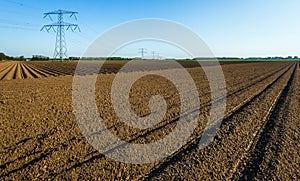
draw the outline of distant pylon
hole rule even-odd
[[[44,25],[41,30],[46,29],[48,33],[51,29],[52,30],[55,32],[56,32],[56,41],[55,45],[54,58],[59,58],[62,60],[64,57],[67,58],[67,49],[65,35],[65,26],[67,31],[68,30],[70,29],[74,32],[76,30],[80,31],[79,27],[77,24],[73,24],[69,23],[63,21],[63,17],[65,14],[69,14],[70,16],[75,18],[76,21],[77,19],[75,15],[79,13],[77,12],[62,10],[55,10],[57,11],[47,12],[49,13],[44,13],[44,18],[49,17],[52,22],[51,14],[52,15],[57,15],[58,17],[58,21],[52,24]]]
[[[144,54],[147,53],[147,49],[145,48],[140,48],[139,51],[140,54],[141,52],[141,59],[144,59]]]
[[[154,51],[150,52],[152,53],[152,57],[154,61],[155,60],[155,56],[156,52]]]

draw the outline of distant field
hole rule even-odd
[[[63,62],[51,61],[31,61],[27,62],[23,61],[17,62],[19,61],[9,61],[7,62],[0,62],[0,80],[24,79],[27,78],[37,78],[53,76],[66,75],[74,75],[74,74],[78,61],[67,61]],[[100,69],[100,73],[116,73],[129,61],[106,61],[101,70]],[[187,68],[200,67],[199,63],[195,61],[178,61],[183,67]],[[247,63],[260,63],[253,61],[220,61],[220,65],[236,64]],[[147,70],[146,66],[139,68],[142,69]],[[167,68],[173,68],[171,67],[164,67]],[[91,67],[93,64],[91,61]]]
[[[300,178],[299,112],[300,88],[300,75],[299,62],[238,62],[234,61],[221,63],[227,87],[227,105],[226,114],[221,126],[212,142],[204,150],[197,147],[208,118],[211,98],[208,82],[203,71],[196,62],[180,62],[192,76],[198,90],[200,101],[200,109],[199,124],[187,143],[179,150],[165,159],[149,164],[140,165],[128,164],[115,161],[103,155],[93,148],[82,135],[75,119],[72,103],[72,83],[77,61],[63,62],[50,62],[0,62],[0,180],[41,180],[45,179],[56,180],[106,180],[110,179],[123,180],[212,180],[253,179],[262,180],[266,178],[273,180],[296,180]],[[161,94],[166,100],[168,109],[162,122],[151,128],[143,130],[132,128],[124,124],[116,115],[110,99],[111,84],[116,74],[127,61],[107,61],[99,72],[96,89],[96,101],[99,113],[112,133],[122,139],[134,143],[147,143],[156,141],[169,134],[179,118],[180,100],[177,91],[171,83],[164,78],[153,75],[145,77],[137,82],[132,89],[130,101],[133,110],[141,117],[149,114],[148,100],[154,95]],[[139,64],[141,71],[149,71],[147,64]],[[78,70],[85,76],[86,70]],[[164,67],[160,72],[173,67]],[[128,72],[125,74],[135,74],[135,72]],[[192,107],[187,113],[194,111]],[[89,68],[94,68],[92,62]]]

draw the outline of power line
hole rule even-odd
[[[45,29],[48,32],[52,30],[57,33],[56,36],[56,42],[55,47],[54,58],[58,58],[59,57],[62,61],[63,57],[67,57],[67,50],[65,38],[65,29],[66,27],[66,31],[70,29],[71,30],[74,32],[76,30],[80,31],[79,27],[77,24],[73,24],[65,22],[63,20],[64,15],[70,15],[70,17],[74,17],[77,21],[76,13],[77,15],[79,13],[77,12],[62,10],[55,10],[57,11],[47,12],[49,13],[44,13],[44,18],[49,17],[52,22],[52,17],[53,15],[58,17],[58,21],[52,24],[44,25],[41,30],[41,31]]]
[[[9,25],[0,25],[0,28],[12,29],[21,30],[25,30],[36,31],[36,29],[34,29],[26,27],[15,26]]]
[[[30,6],[26,4],[23,3],[25,2],[21,2],[10,0],[5,0],[6,2],[17,5],[23,7],[36,10],[41,10],[41,9],[36,7]]]
[[[40,25],[34,24],[27,22],[22,22],[14,21],[10,19],[6,19],[2,17],[0,20],[0,28],[4,28],[22,30],[28,30],[35,31],[37,30],[31,27],[40,27]],[[18,7],[19,6],[23,8],[38,10],[42,10],[41,9],[25,4],[22,2],[11,0],[4,0],[14,6],[9,6],[13,8],[13,10],[8,10],[12,8],[2,8],[2,10],[0,11],[16,14],[24,19],[24,17],[35,17],[35,15],[24,13],[25,11],[20,10]],[[31,13],[35,12],[37,11],[31,11]]]
[[[40,25],[30,23],[26,22],[10,21],[12,20],[4,19],[0,18],[0,24],[5,25],[9,25],[20,26],[35,27],[39,27]]]
[[[39,25],[36,25],[28,23],[22,23],[14,21],[12,21],[4,19],[0,19],[0,28],[18,29],[28,30],[32,30],[36,31],[37,30],[32,27],[36,27]]]

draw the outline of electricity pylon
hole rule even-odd
[[[141,59],[144,59],[144,54],[147,53],[147,49],[145,48],[140,48],[139,51],[140,54],[141,52]]]
[[[66,31],[70,29],[71,29],[73,33],[76,30],[80,31],[79,27],[77,24],[73,24],[65,22],[63,20],[64,15],[68,14],[70,17],[74,17],[76,21],[77,19],[76,14],[78,14],[78,12],[69,11],[63,10],[57,10],[55,11],[44,13],[44,18],[49,17],[52,22],[53,20],[51,16],[53,15],[57,15],[58,17],[58,21],[52,24],[44,25],[41,30],[41,31],[45,29],[47,30],[47,32],[51,31],[52,29],[55,33],[56,31],[56,40],[55,47],[54,58],[60,58],[62,61],[63,57],[67,57],[67,51],[65,35],[65,29],[66,27]]]
[[[155,60],[155,56],[156,52],[154,51],[151,52],[153,57],[152,56],[153,60]]]

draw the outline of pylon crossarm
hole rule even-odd
[[[73,15],[75,19],[76,21],[77,19],[76,14],[78,13],[73,13],[70,15],[70,19]]]
[[[57,31],[55,29],[52,25],[50,29],[49,27],[48,33],[51,28],[55,33]]]
[[[70,15],[74,14],[78,14],[78,12],[63,10],[56,10],[54,11],[50,11],[52,12],[43,13],[46,15],[50,15],[65,14],[72,14]]]
[[[48,33],[51,29],[55,32],[56,32],[54,28],[56,26],[50,25],[44,25],[41,29],[40,31],[43,31],[45,28]]]
[[[77,28],[78,30],[78,25],[71,24],[69,25],[64,25],[67,26],[66,30],[72,29],[71,30],[73,33]]]
[[[44,19],[48,17],[49,17],[50,20],[53,21],[52,16],[51,18],[50,14],[48,14],[44,13],[44,18],[43,16]]]
[[[80,28],[78,27],[80,26],[76,26],[74,30],[78,29],[79,32],[81,32]]]
[[[47,32],[49,32],[52,28],[53,27],[49,26],[46,28]]]
[[[72,32],[74,32],[73,28],[71,27],[73,26],[68,25],[66,29],[67,30],[71,29]]]
[[[43,26],[40,30],[41,31],[43,31],[45,28],[47,32],[49,32],[48,27],[48,26],[47,25]]]

